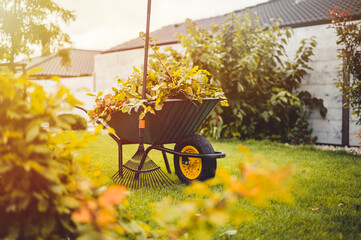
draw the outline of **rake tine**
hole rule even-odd
[[[158,185],[162,185],[162,180],[163,179],[159,178],[159,173],[157,172],[156,171],[155,176],[157,180]]]
[[[171,184],[171,180],[163,171],[161,175],[163,175],[162,178],[164,182],[164,183],[166,186],[170,186]]]
[[[155,179],[153,174],[151,174],[150,177],[152,179],[151,183],[152,181],[152,188],[156,188],[156,179]]]
[[[114,178],[115,180],[117,176],[117,171],[111,178],[114,182]]]
[[[160,184],[164,185],[165,181],[164,180],[161,176],[161,175],[158,171],[157,174]]]
[[[162,185],[162,180],[163,179],[159,178],[159,173],[157,170],[154,174],[154,178],[155,178],[158,185]]]
[[[160,182],[160,184],[164,185],[166,183],[159,172],[157,172],[157,175]]]
[[[120,180],[119,176],[113,176],[112,181],[115,183],[119,182],[119,178]]]
[[[147,175],[149,188],[153,188],[154,190],[155,186],[152,179],[152,175],[149,175],[148,177]]]
[[[128,185],[132,188],[134,188],[133,184],[134,182],[130,180],[133,179],[133,172],[129,172],[129,177],[125,179],[125,185],[128,186]]]
[[[127,184],[125,182],[128,177],[127,176],[131,173],[127,170],[125,171],[123,171],[123,177],[121,178],[119,178],[118,184],[125,185]]]
[[[168,179],[164,177],[168,177],[167,176],[163,174],[164,176],[162,178],[164,182],[165,185],[168,186]]]
[[[159,178],[159,174],[160,173],[156,172],[154,174],[155,179],[157,179],[157,183],[160,184],[161,184],[161,179]]]
[[[135,185],[134,186],[135,189],[139,189],[140,185],[140,184],[139,180],[135,181],[133,181],[131,182]],[[136,174],[136,173],[135,172],[135,174]]]
[[[153,180],[153,175],[152,174],[148,176],[149,180],[149,186],[154,189],[155,187],[154,178]]]
[[[120,181],[121,179],[119,173],[120,172],[116,172],[112,177],[113,182],[115,182],[115,183]]]
[[[144,177],[145,187],[150,187],[150,182],[148,174],[143,176]]]
[[[132,189],[137,189],[145,187],[150,188],[158,188],[166,186],[170,186],[175,183],[163,172],[161,168],[148,157],[145,153],[143,148],[139,147],[137,151],[132,158],[125,163],[122,167],[122,175],[118,170],[112,177],[112,181],[116,184],[120,184]]]
[[[120,184],[121,180],[119,177],[120,176],[116,176],[113,178],[112,179],[115,184]]]
[[[156,180],[154,178],[154,174],[150,174],[152,175],[149,175],[149,177],[151,180],[151,186],[154,190],[157,186],[156,183]]]

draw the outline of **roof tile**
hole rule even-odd
[[[341,11],[349,8],[355,20],[361,18],[361,8],[359,0],[275,0],[253,6],[248,8],[235,11],[236,14],[241,14],[247,12],[248,10],[255,11],[259,17],[261,25],[270,24],[272,18],[277,19],[281,18],[283,22],[280,27],[289,26],[294,28],[328,23],[327,17],[328,11],[334,8],[334,6],[340,6]],[[150,35],[158,40],[158,45],[163,45],[171,43],[177,43],[177,41],[174,37],[175,33],[186,33],[185,23],[169,25],[150,33]],[[141,39],[137,38],[123,43],[107,50],[101,53],[107,53],[111,52],[122,51],[144,47],[144,43]],[[223,15],[195,21],[200,25],[200,27],[209,29],[212,22],[213,23],[220,24],[227,16]]]
[[[92,50],[70,49],[70,53],[71,65],[69,68],[61,65],[61,58],[55,55],[55,53],[48,56],[37,57],[28,62],[27,61],[26,70],[33,68],[40,68],[44,69],[39,73],[35,74],[34,76],[46,76],[57,75],[63,77],[74,77],[88,75],[92,75],[94,70],[94,56],[100,53],[101,51]]]

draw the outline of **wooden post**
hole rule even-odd
[[[348,66],[347,60],[348,59],[344,60],[343,69],[343,86],[342,107],[342,135],[341,142],[342,146],[349,146],[349,132],[350,112],[350,105],[348,97],[349,97],[348,94],[350,82],[350,70]]]
[[[349,146],[349,130],[350,112],[348,99],[344,96],[343,95],[342,104],[343,104],[342,111],[342,146]]]

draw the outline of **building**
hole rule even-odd
[[[34,68],[41,68],[41,71],[31,76],[31,79],[38,84],[43,86],[46,91],[51,92],[56,89],[57,82],[50,80],[52,76],[59,76],[62,84],[71,89],[72,93],[87,106],[93,106],[93,100],[85,94],[89,92],[94,92],[96,88],[94,76],[94,56],[101,53],[100,51],[75,49],[69,49],[69,55],[71,62],[70,66],[63,66],[61,63],[61,59],[56,53],[46,56],[35,57],[30,61],[26,62],[25,70],[28,71]]]
[[[318,143],[333,144],[341,144],[342,134],[341,135],[342,123],[342,96],[339,90],[334,85],[334,80],[338,74],[338,68],[341,63],[337,56],[337,52],[336,35],[333,29],[328,28],[330,22],[327,18],[328,11],[337,6],[342,10],[350,9],[353,20],[359,21],[361,18],[361,6],[359,0],[274,0],[248,8],[240,10],[234,13],[241,14],[247,11],[255,11],[260,18],[261,25],[270,23],[270,19],[283,19],[282,27],[292,27],[294,31],[294,35],[288,45],[287,51],[290,57],[295,53],[300,41],[306,37],[315,36],[318,44],[314,51],[313,61],[310,65],[314,70],[309,72],[303,80],[301,89],[306,90],[318,98],[322,98],[326,107],[328,108],[328,113],[325,119],[317,112],[312,113],[309,119],[309,123],[313,129],[313,134],[318,137]],[[95,79],[97,90],[103,90],[108,89],[116,85],[116,77],[127,77],[133,71],[132,66],[140,67],[143,62],[144,52],[144,42],[138,38],[118,45],[95,56]],[[174,33],[186,33],[185,22],[164,27],[153,32],[150,35],[158,40],[158,46],[171,46],[175,49],[181,49],[180,43],[174,37]],[[211,23],[220,23],[225,19],[225,15],[205,19],[195,20],[201,27],[209,28]],[[360,141],[355,135],[361,128],[356,126],[351,119],[350,123],[349,138],[350,145],[358,145]]]

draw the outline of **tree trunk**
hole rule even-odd
[[[9,70],[15,73],[16,70],[15,65],[15,60],[16,42],[16,31],[10,33],[11,45],[9,60]],[[18,1],[16,0],[14,0],[13,11],[14,16],[17,16],[17,11]]]

